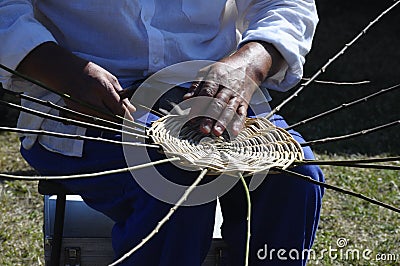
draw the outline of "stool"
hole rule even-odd
[[[76,217],[71,220],[70,213],[68,208],[71,208],[71,203],[67,198],[75,194],[66,190],[64,186],[56,182],[49,180],[45,181],[40,181],[38,187],[39,193],[46,196],[56,195],[58,197],[55,201],[55,210],[53,206],[52,208],[54,215],[54,224],[52,227],[50,222],[47,229],[53,229],[53,235],[51,249],[47,249],[50,253],[47,266],[59,266],[62,261],[63,249],[62,251],[63,242],[71,240],[71,232],[70,223],[75,224]],[[216,223],[214,230],[214,236],[209,253],[201,266],[214,266],[218,265],[222,266],[226,264],[225,244],[221,238],[219,230],[216,230],[222,222],[222,215],[217,204]],[[103,228],[109,227],[109,225],[105,224],[106,221],[102,219],[97,219],[99,227],[104,232]],[[102,246],[97,247],[99,252],[105,252],[101,254],[108,255],[108,249],[102,250]],[[87,243],[83,243],[81,247],[88,247]],[[74,261],[71,265],[79,265]],[[95,237],[104,237],[104,235],[98,235]],[[64,257],[69,252],[65,250]],[[68,224],[64,224],[66,220],[69,220]],[[64,228],[67,230],[64,235]],[[69,247],[76,247],[75,244]],[[85,203],[85,208],[89,208]],[[74,208],[74,212],[78,209]],[[48,211],[46,215],[50,215]],[[75,231],[72,235],[76,235]],[[90,229],[94,228],[92,225]],[[93,232],[90,233],[92,237]],[[112,258],[112,251],[111,253],[111,260]],[[89,210],[84,213],[88,213]],[[79,227],[80,229],[85,227]]]
[[[66,195],[70,193],[60,184],[53,181],[48,181],[40,180],[38,187],[38,192],[43,195],[57,195],[56,207],[54,229],[54,233],[50,261],[50,266],[59,266],[60,264],[61,250],[63,234],[64,222],[65,211],[66,199]]]

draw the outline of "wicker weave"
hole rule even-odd
[[[223,173],[235,175],[237,171],[251,174],[262,171],[266,171],[272,167],[283,168],[287,168],[296,160],[304,160],[304,155],[301,146],[296,142],[288,132],[275,126],[265,118],[247,118],[244,129],[240,132],[238,136],[232,140],[227,140],[222,137],[216,137],[212,135],[203,135],[197,130],[197,126],[186,122],[188,118],[184,115],[167,115],[153,123],[148,133],[155,144],[159,144],[167,156],[177,156],[181,158],[179,164],[188,168],[197,170],[203,168],[208,168],[215,174]]]

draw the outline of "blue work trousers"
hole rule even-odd
[[[250,265],[305,265],[307,259],[301,257],[302,250],[311,248],[317,229],[323,192],[322,188],[292,176],[281,174],[271,174],[251,193],[252,211]],[[140,187],[130,173],[127,172],[93,178],[61,181],[67,189],[81,196],[89,206],[105,214],[115,221],[112,233],[112,241],[117,259],[132,248],[151,232],[172,206],[151,196]],[[200,266],[208,252],[212,238],[215,214],[216,200],[196,206],[180,207],[171,218],[149,242],[130,257],[123,265],[144,266]],[[127,167],[121,145],[110,144],[92,141],[85,141],[83,154],[81,158],[66,156],[48,151],[37,143],[29,150],[21,149],[23,157],[42,175],[62,175],[93,172]],[[243,185],[239,181],[230,191],[220,198],[223,217],[222,236],[227,245],[228,265],[244,266],[246,231],[246,215],[247,205]],[[157,169],[168,176],[182,178],[191,181],[198,176],[199,172],[188,172],[169,164],[164,164]],[[308,165],[295,168],[296,172],[309,176],[318,181],[325,181],[320,167]],[[286,123],[282,117],[274,116],[272,120],[279,127],[287,127]],[[312,159],[313,155],[310,147],[304,147],[305,158]],[[299,142],[304,141],[298,132],[290,130],[291,135]],[[152,159],[157,160],[164,156],[155,151]],[[300,254],[299,259],[289,258],[289,253],[292,249],[292,254]],[[284,249],[286,253],[277,254],[278,249]],[[121,139],[120,135],[112,138]]]

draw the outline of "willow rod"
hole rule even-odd
[[[367,25],[352,41],[344,46],[335,56],[328,60],[328,62],[319,70],[307,81],[303,84],[290,96],[280,104],[273,109],[266,117],[268,119],[272,117],[275,113],[279,112],[281,108],[296,97],[297,97],[300,92],[306,87],[314,81],[320,74],[324,73],[329,66],[338,58],[345,53],[345,51],[355,43],[374,25],[385,15],[398,5],[400,2],[400,0],[398,0]]]
[[[400,84],[397,84],[397,85],[384,89],[361,98],[354,101],[342,104],[341,105],[319,114],[303,120],[296,123],[285,128],[285,130],[289,130],[301,125],[303,125],[314,120],[321,118],[328,115],[344,109],[352,106],[357,104],[366,102],[371,99],[378,96],[392,91],[399,88]]]
[[[346,163],[369,163],[388,162],[398,161],[400,160],[400,156],[394,156],[392,157],[374,158],[364,159],[360,159],[340,160],[312,160],[306,159],[302,161],[297,161],[294,163],[299,164],[315,164],[334,163],[339,163],[337,164]]]
[[[338,166],[356,168],[363,168],[374,169],[393,170],[400,170],[400,166],[398,165],[391,165],[373,164],[354,163],[333,163],[328,162],[324,163],[321,163],[317,165],[323,165]]]
[[[293,164],[298,165],[322,165],[341,166],[359,168],[379,169],[390,170],[400,170],[400,165],[387,165],[377,164],[375,163],[388,162],[392,162],[399,161],[400,157],[386,157],[384,158],[366,159],[344,160],[311,160],[297,161]]]
[[[170,210],[164,218],[160,221],[159,221],[157,225],[152,232],[151,232],[137,245],[117,260],[110,264],[109,266],[114,266],[124,261],[125,260],[135,252],[146,244],[152,237],[158,233],[161,228],[170,218],[173,214],[187,199],[187,198],[190,194],[201,181],[207,173],[208,169],[206,168],[202,170],[200,174],[192,184],[193,185],[189,186],[181,197],[177,202]]]
[[[44,135],[62,138],[74,139],[79,140],[87,140],[96,141],[114,144],[123,145],[124,145],[153,148],[160,148],[158,145],[141,143],[133,142],[120,141],[114,140],[98,137],[93,137],[81,135],[69,134],[57,132],[42,130],[25,129],[17,128],[4,127],[0,127],[0,131],[4,131],[17,133],[24,134],[29,134]]]
[[[136,106],[142,107],[142,108],[159,116],[162,117],[165,115],[151,108],[137,102],[132,99],[132,97],[137,89],[139,88],[141,83],[145,82],[145,79],[141,79],[141,80],[136,81],[133,85],[127,88],[126,88],[122,91],[118,92],[119,96],[123,98],[130,98],[132,103]]]
[[[300,143],[301,146],[308,146],[322,144],[338,141],[343,140],[349,139],[360,136],[372,133],[381,130],[400,125],[400,120],[398,120],[392,122],[375,127],[363,130],[353,133],[345,135],[334,137],[330,137],[322,139],[305,142],[304,143]]]
[[[123,168],[98,172],[94,173],[80,174],[69,175],[57,176],[24,176],[8,174],[0,174],[1,179],[2,178],[16,180],[27,180],[31,181],[48,180],[66,180],[71,179],[92,178],[107,175],[120,173],[137,170],[156,165],[181,160],[177,157],[172,157],[174,158],[170,158],[157,161],[143,164],[130,167]]]
[[[245,266],[248,266],[249,264],[250,243],[251,231],[251,203],[250,192],[248,188],[247,184],[242,174],[239,171],[239,176],[242,183],[243,187],[245,191],[247,206],[247,218],[246,216],[247,222],[247,230],[246,239],[245,258]]]
[[[363,81],[349,82],[340,82],[334,81],[318,80],[314,80],[314,83],[326,84],[333,85],[347,86],[348,85],[362,85],[370,83],[370,81],[368,80]],[[311,79],[309,78],[302,78],[302,80],[303,80],[307,81]]]
[[[332,185],[321,182],[313,179],[309,176],[303,175],[289,170],[277,169],[276,170],[302,179],[306,181],[325,188],[333,190],[338,192],[356,197],[362,199],[375,205],[377,205],[393,211],[397,213],[400,213],[400,209],[396,207],[377,200],[366,196],[362,194],[349,190],[345,189]]]
[[[72,124],[83,127],[87,127],[94,128],[100,130],[104,130],[112,132],[120,133],[124,133],[131,136],[135,137],[144,138],[149,138],[146,136],[135,133],[116,129],[90,123],[86,122],[78,121],[73,119],[60,117],[42,112],[15,104],[0,100],[0,104],[11,108],[14,109],[41,117],[68,124]]]
[[[373,164],[339,164],[337,165],[332,165],[335,166],[340,166],[356,168],[362,168],[373,169],[390,170],[400,170],[400,166],[398,165],[391,165]]]
[[[116,122],[97,117],[79,112],[62,106],[56,104],[50,101],[47,101],[43,100],[27,95],[20,93],[15,92],[4,89],[4,93],[11,95],[17,98],[23,99],[40,104],[41,105],[53,108],[53,109],[74,115],[78,117],[84,118],[94,123],[99,122],[100,122],[113,126],[121,127],[121,124]],[[128,128],[143,133],[143,129],[140,129],[125,125],[123,127]]]

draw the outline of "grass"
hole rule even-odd
[[[378,261],[374,259],[377,254],[394,254],[400,257],[400,223],[399,214],[372,205],[355,198],[332,191],[326,191],[317,238],[313,248],[317,255],[315,260],[311,260],[309,265],[400,265],[400,259],[388,261]],[[44,265],[43,256],[42,215],[42,198],[37,192],[37,182],[5,181],[0,183],[0,265]],[[400,185],[399,172],[383,170],[360,169],[341,167],[323,167],[327,182],[347,188],[395,205],[400,207]],[[17,136],[13,134],[0,134],[0,172],[22,172],[27,173],[31,170],[18,153],[19,146]],[[323,159],[363,158],[363,156],[348,155],[342,156],[319,154],[318,158]],[[367,249],[371,250],[371,260],[362,259],[362,252]],[[337,242],[344,238],[347,244],[343,249],[333,250],[337,248]],[[358,260],[356,255],[355,250],[361,252]],[[324,248],[332,253],[326,253],[322,256]]]
[[[37,192],[37,182],[12,182],[0,180],[0,255],[0,265],[8,266],[9,265],[44,265],[42,257],[42,242],[42,224],[43,216],[42,211],[43,207],[42,198]],[[19,154],[19,145],[17,136],[14,134],[0,134],[0,172],[30,174],[32,170]]]
[[[335,257],[326,255],[323,260],[312,261],[310,265],[400,265],[400,214],[372,205],[359,199],[332,191],[326,191],[324,198],[322,213],[319,229],[314,247],[315,250],[320,251],[324,249],[338,249],[333,255],[337,255],[339,259],[331,259]],[[360,169],[343,167],[324,167],[322,168],[326,176],[326,182],[359,192],[395,206],[400,206],[400,175],[398,171],[364,169]],[[371,257],[371,260],[363,259],[361,254],[359,260],[352,260],[352,256],[340,255],[340,249],[337,248],[337,242],[341,239],[345,239],[346,246],[341,250],[345,252],[353,249],[361,252],[368,249],[371,250],[371,255],[365,257]],[[374,259],[382,254],[394,254],[397,256],[396,260],[388,261],[378,261]],[[317,156],[324,159],[343,159],[343,156],[322,156]],[[362,158],[362,156],[345,156],[352,157]]]

